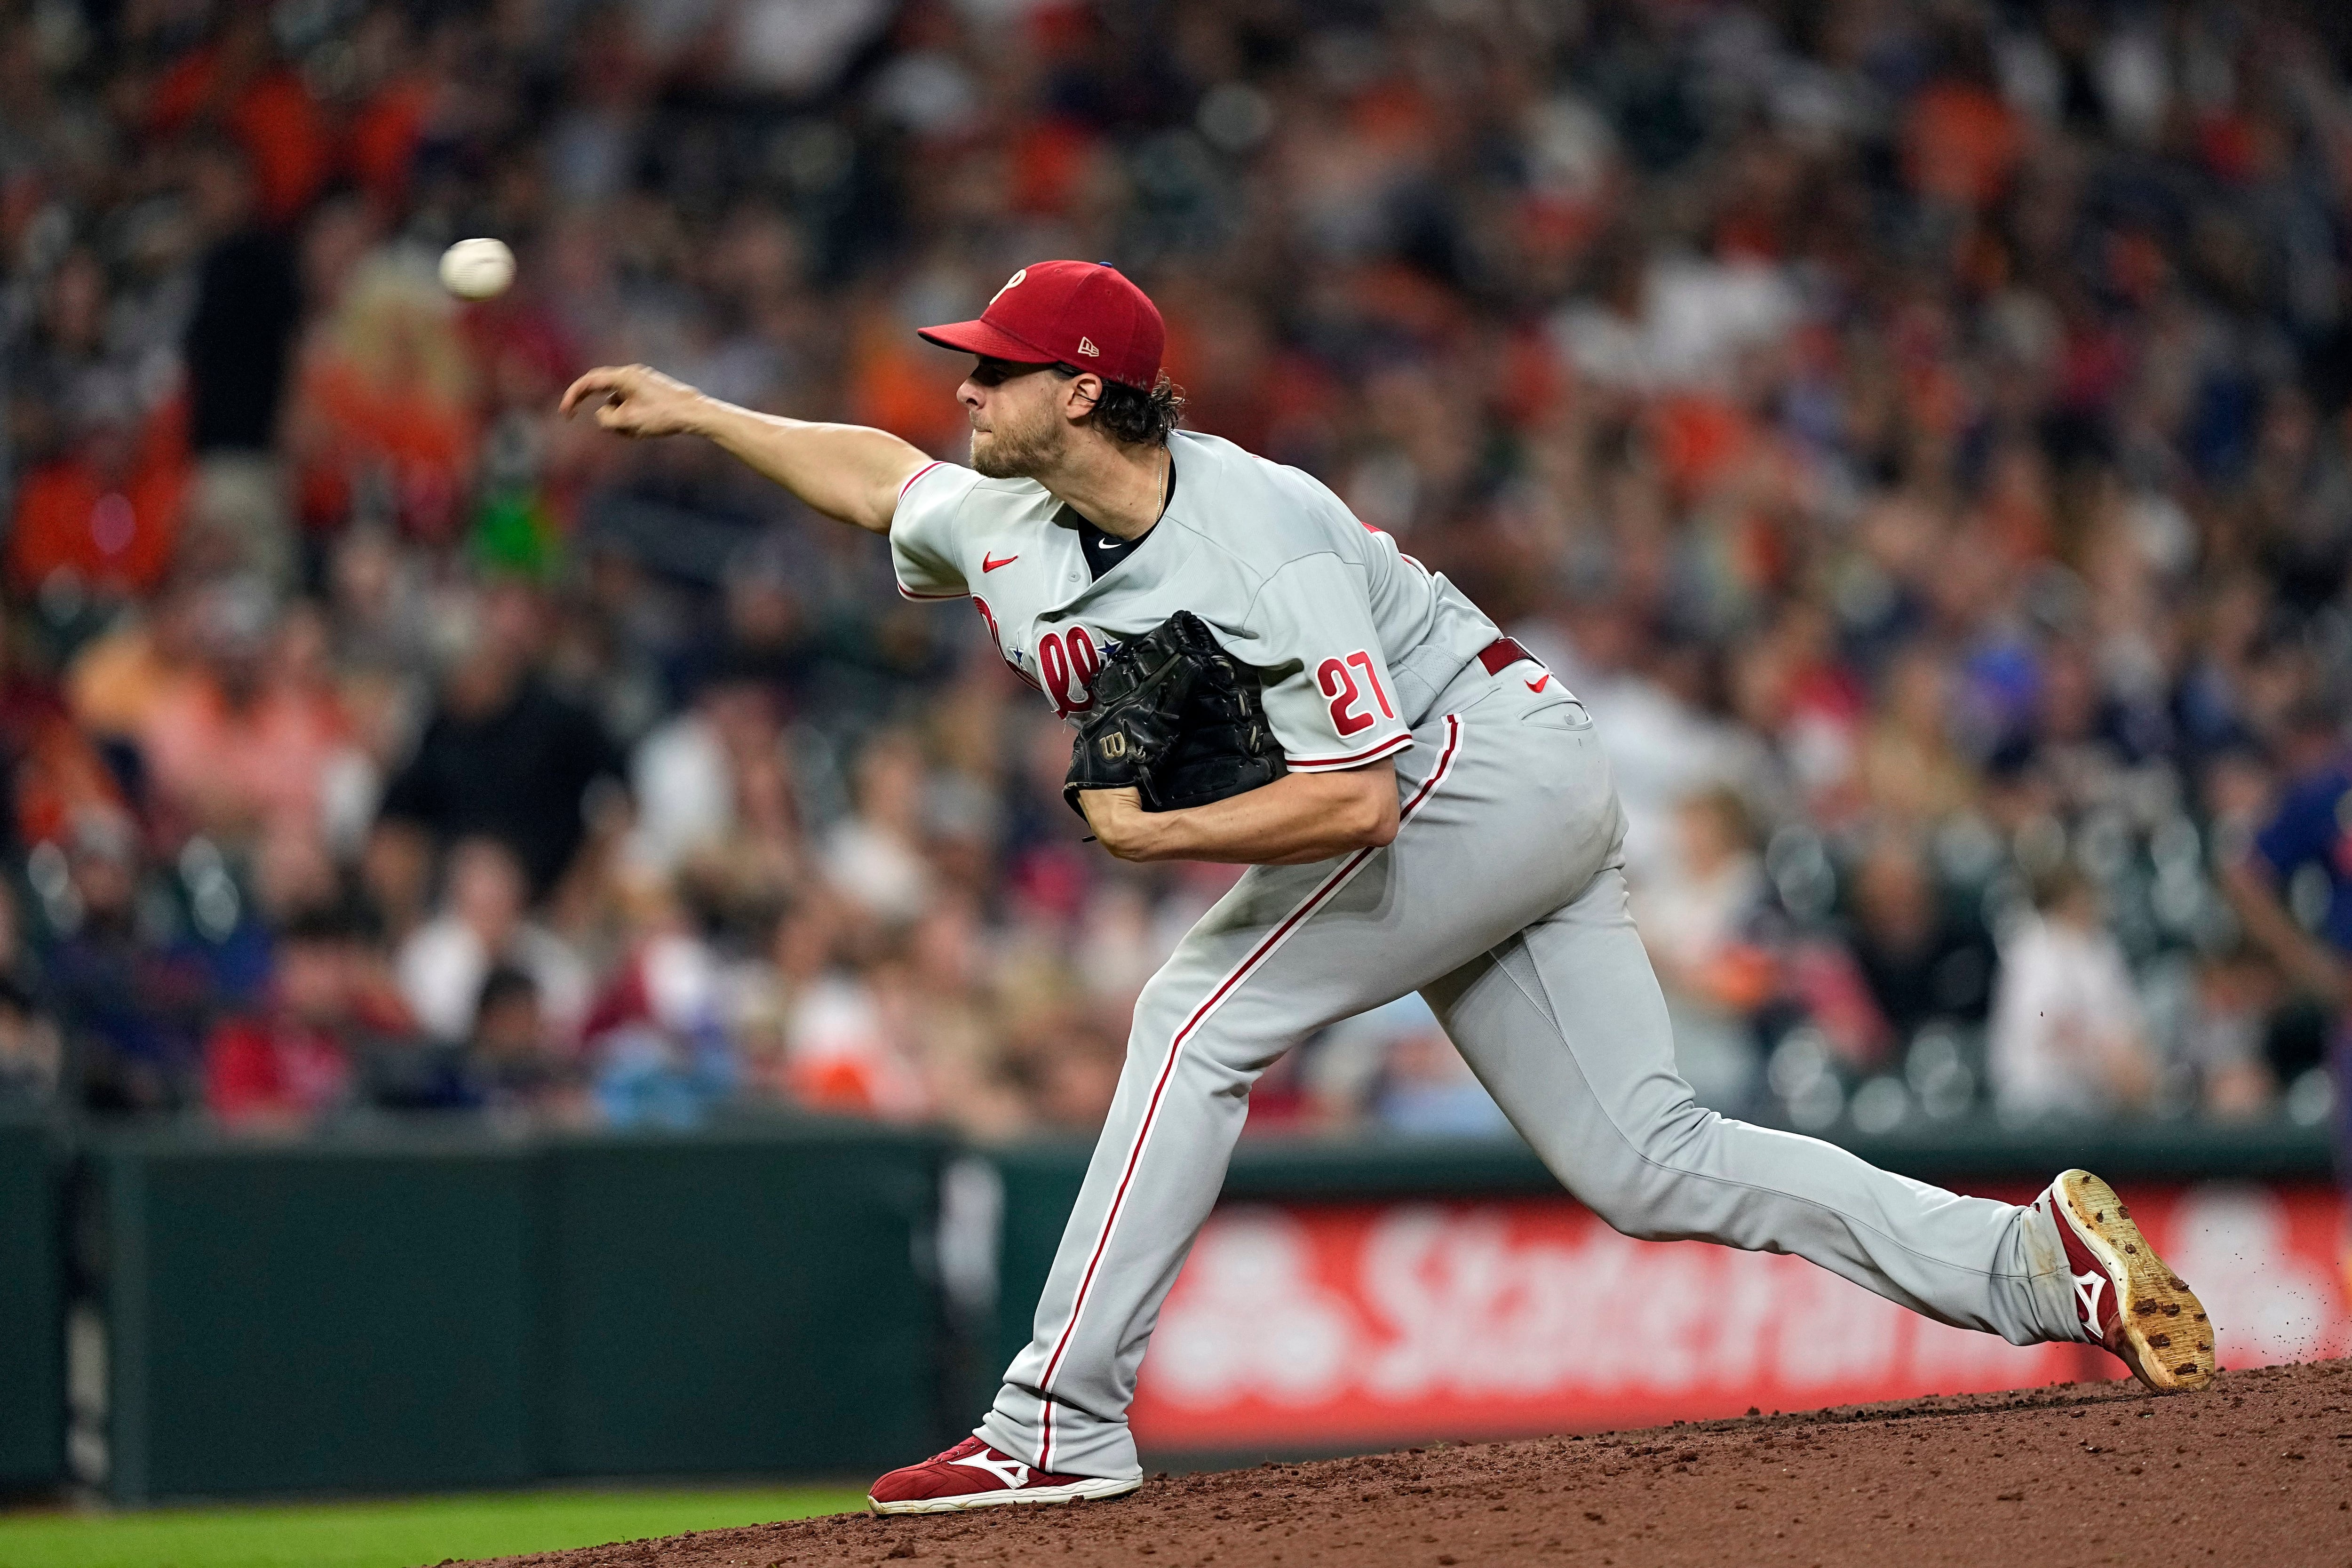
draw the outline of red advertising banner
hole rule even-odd
[[[1801,1260],[1703,1245],[1630,1241],[1566,1197],[1501,1201],[1259,1205],[1221,1207],[1203,1232],[1159,1321],[1131,1415],[1138,1442],[1160,1452],[1334,1447],[1614,1428],[1732,1415],[2124,1375],[2111,1356],[2076,1345],[2010,1346],[1994,1336],[1937,1325]],[[2325,1184],[2126,1187],[2135,1217],[2200,1293],[2219,1331],[2221,1364],[2244,1366],[2345,1353],[2352,1342],[2338,1250],[2338,1196]]]

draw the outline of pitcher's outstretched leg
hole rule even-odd
[[[2064,1267],[2054,1236],[2038,1237],[2025,1208],[1953,1194],[1883,1170],[1822,1141],[1735,1121],[1697,1105],[1675,1068],[1664,1003],[1627,909],[1622,873],[1605,868],[1576,900],[1424,991],[1459,1048],[1531,1145],[1573,1194],[1623,1234],[1648,1239],[1697,1239],[1801,1256],[1900,1304],[1948,1323],[1997,1333],[2017,1344],[2075,1336]]]

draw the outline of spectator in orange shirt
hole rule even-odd
[[[148,708],[136,735],[152,777],[157,804],[180,814],[193,828],[234,843],[278,835],[313,839],[324,831],[323,801],[331,771],[340,766],[365,766],[352,739],[326,666],[324,629],[315,610],[302,605],[280,619],[258,584],[237,579],[204,589],[198,635],[200,661],[193,679],[169,683]]]
[[[413,35],[410,17],[404,7],[383,6],[370,9],[355,25],[354,51],[374,79],[362,79],[344,133],[344,163],[350,174],[373,204],[387,211],[398,210],[409,195],[415,157],[437,95],[446,90]]]
[[[329,318],[317,325],[300,354],[289,432],[301,512],[315,529],[340,526],[358,503],[375,506],[415,537],[437,542],[454,537],[472,468],[476,437],[476,376],[449,299],[429,273],[382,254],[359,264]]]
[[[1973,54],[1920,92],[1913,101],[1903,132],[1906,173],[1914,189],[1927,198],[1982,211],[2000,199],[2025,153],[2025,137],[2017,117],[1990,84],[1990,68],[1979,44]]]
[[[167,585],[135,613],[121,616],[111,628],[84,647],[67,668],[63,681],[65,699],[75,721],[100,742],[134,743],[150,710],[174,684],[195,678],[204,596],[203,584],[184,578]]]

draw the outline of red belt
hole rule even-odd
[[[1477,659],[1490,675],[1498,675],[1514,663],[1535,658],[1512,637],[1501,636],[1475,655]]]

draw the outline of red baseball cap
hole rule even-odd
[[[1149,391],[1160,368],[1166,331],[1160,311],[1139,288],[1109,266],[1072,260],[1049,260],[1024,267],[1006,280],[978,320],[919,329],[919,336],[939,346],[1018,363],[1066,363],[1094,372],[1111,381]]]

